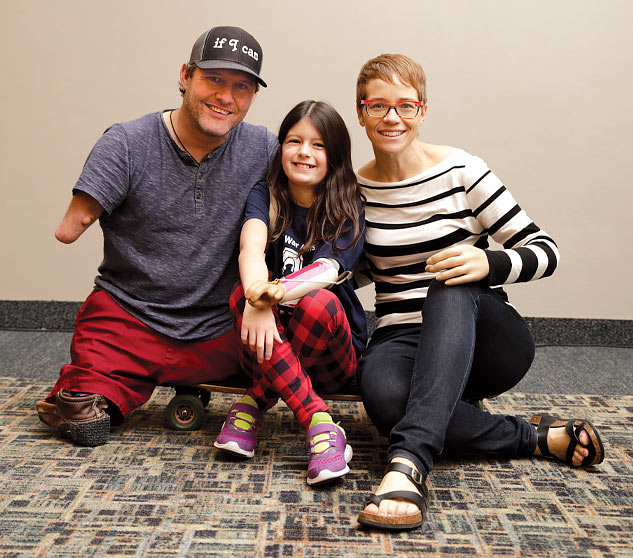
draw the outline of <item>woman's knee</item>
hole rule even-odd
[[[431,298],[437,299],[442,298],[454,299],[457,300],[461,298],[472,299],[480,294],[485,290],[481,282],[471,282],[458,285],[448,285],[443,281],[433,279],[429,286],[427,293],[427,301]]]
[[[431,283],[428,290],[423,312],[425,320],[431,318],[435,315],[442,316],[447,314],[459,316],[460,315],[473,315],[477,310],[477,299],[485,291],[480,283],[470,283],[448,286],[444,282],[434,279]]]

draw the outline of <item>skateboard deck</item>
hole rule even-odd
[[[176,391],[166,409],[166,417],[168,426],[175,430],[183,430],[187,431],[199,429],[204,419],[205,408],[210,401],[212,393],[229,393],[239,395],[245,393],[250,384],[250,378],[239,376],[220,381],[212,381],[190,385],[167,385]],[[341,401],[362,401],[355,381],[352,381],[337,393],[326,394],[318,393],[323,399]]]

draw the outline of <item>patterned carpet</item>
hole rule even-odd
[[[0,557],[86,557],[90,556],[213,557],[391,557],[395,556],[604,557],[633,557],[633,396],[570,396],[509,394],[485,403],[490,411],[527,416],[544,409],[568,416],[587,416],[600,426],[606,440],[607,461],[592,471],[582,471],[541,460],[439,462],[432,476],[432,501],[429,517],[421,529],[405,534],[387,534],[357,530],[356,517],[366,495],[378,484],[384,465],[386,444],[369,424],[360,403],[332,403],[333,411],[346,429],[355,452],[351,473],[342,481],[326,488],[310,489],[304,482],[306,463],[302,434],[285,405],[278,405],[267,416],[256,458],[243,463],[219,455],[211,445],[234,396],[214,394],[202,430],[187,433],[170,431],[165,426],[164,411],[172,392],[160,387],[150,402],[132,415],[124,427],[113,433],[109,444],[96,448],[79,448],[57,438],[39,422],[33,408],[34,401],[46,395],[48,384],[0,377]]]

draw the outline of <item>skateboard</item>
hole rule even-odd
[[[223,381],[218,381],[188,385],[178,385],[168,384],[176,392],[169,402],[165,411],[167,424],[171,429],[181,431],[192,431],[200,428],[204,420],[205,410],[211,399],[212,393],[229,393],[240,395],[245,393],[250,384],[250,379],[246,376],[235,376]],[[355,380],[344,386],[340,393],[326,394],[318,393],[323,399],[341,401],[362,401]]]

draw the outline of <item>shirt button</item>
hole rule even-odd
[[[196,199],[201,199],[202,196],[201,192],[196,192],[196,196],[195,194]]]
[[[197,179],[202,179],[203,175],[203,174],[204,173],[200,172],[197,177],[199,178]]]

